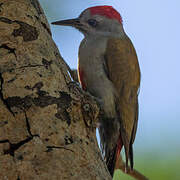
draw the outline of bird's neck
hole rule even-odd
[[[90,33],[84,34],[85,36],[85,38],[95,39],[104,38],[102,37],[107,38],[120,38],[122,39],[126,37],[126,34],[123,28],[119,28],[121,29],[115,29],[117,30],[107,32],[107,31],[105,32],[101,31]]]

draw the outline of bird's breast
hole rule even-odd
[[[80,46],[79,50],[79,54],[78,69],[79,80],[83,89],[87,90],[89,92],[94,96],[101,99],[103,103],[103,108],[107,114],[111,117],[114,116],[115,112],[114,96],[115,92],[114,87],[112,83],[108,78],[106,72],[105,74],[104,65],[104,56],[106,48],[106,41],[101,39],[101,41],[90,42],[86,42],[88,41],[84,39]]]
[[[81,43],[79,50],[79,54],[78,69],[79,79],[81,84],[83,88],[87,87],[87,90],[91,91],[91,89],[95,88],[94,86],[96,85],[97,87],[97,83],[101,83],[98,81],[103,81],[106,77],[103,66],[103,57],[105,50],[106,47],[105,42],[104,40],[100,40],[94,39],[96,40],[88,39],[84,39]]]

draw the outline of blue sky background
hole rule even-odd
[[[77,0],[73,1],[71,0],[61,1],[55,0],[51,1],[45,0],[39,0],[47,16],[49,23],[53,21],[77,17],[85,8],[97,5],[111,5],[121,13],[125,30],[133,42],[137,52],[141,69],[142,77],[140,94],[139,99],[140,107],[139,122],[136,140],[135,143],[135,153],[140,154],[146,152],[152,153],[154,152],[163,157],[166,156],[170,157],[175,154],[180,154],[180,70],[180,34],[180,0],[145,0],[135,0],[131,1],[123,0],[113,0],[109,1],[101,0]],[[79,44],[83,37],[81,33],[71,27],[55,26],[51,26],[54,41],[56,42],[61,54],[68,64],[73,68],[77,68],[77,58]]]

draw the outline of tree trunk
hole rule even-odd
[[[89,95],[81,90],[76,83],[72,83],[67,71],[67,68],[60,55],[57,48],[52,39],[50,28],[42,10],[37,0],[0,0],[0,180],[36,180],[40,179],[47,180],[66,180],[110,180],[111,178],[101,156],[96,139],[96,125],[99,109],[94,99]]]

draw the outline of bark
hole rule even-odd
[[[94,99],[88,94],[83,92],[76,83],[72,83],[67,70],[66,64],[63,62],[56,46],[52,39],[50,28],[43,12],[37,0],[0,0],[0,179],[5,180],[36,180],[40,179],[47,180],[63,180],[67,179],[76,180],[96,180],[111,179],[107,169],[102,159],[96,140],[96,124],[98,120],[99,109]]]

